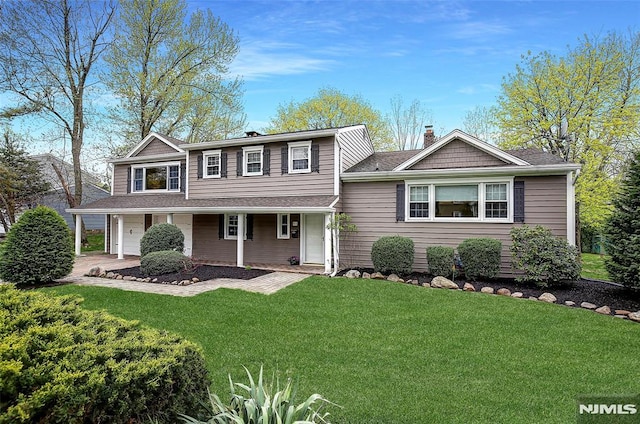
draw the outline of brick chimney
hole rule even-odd
[[[425,125],[424,142],[424,148],[427,148],[436,142],[436,141],[432,125],[427,125],[426,127]]]

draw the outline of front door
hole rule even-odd
[[[305,263],[324,264],[324,245],[323,241],[324,231],[324,216],[321,214],[309,214],[304,216],[304,248],[305,246],[303,262]]]

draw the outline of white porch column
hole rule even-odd
[[[238,214],[238,224],[237,247],[237,267],[244,267],[244,245],[245,223],[245,214]]]
[[[167,223],[169,224],[173,224],[173,220],[174,216],[173,215],[175,214],[171,213],[168,213],[167,216]]]
[[[120,214],[117,217],[118,222],[118,226],[117,243],[118,243],[117,256],[118,259],[124,259],[124,216]]]
[[[324,233],[323,239],[324,251],[325,265],[324,274],[331,274],[331,264],[332,260],[331,255],[332,251],[331,247],[332,243],[332,232],[330,227],[331,219],[331,213],[324,213]]]
[[[75,218],[75,255],[80,257],[81,253],[81,248],[82,224],[81,215],[76,213]]]

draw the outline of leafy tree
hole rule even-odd
[[[299,103],[292,101],[288,104],[279,106],[275,117],[271,118],[270,124],[265,130],[269,133],[275,133],[330,128],[361,124],[366,124],[370,136],[376,150],[391,150],[393,146],[392,136],[386,123],[379,112],[372,107],[368,102],[358,95],[350,96],[334,88],[321,88],[315,96]]]
[[[523,56],[522,63],[516,67],[516,71],[505,78],[502,85],[502,93],[498,99],[497,124],[504,140],[501,147],[538,147],[560,156],[563,160],[584,164],[583,174],[578,180],[578,199],[581,203],[580,216],[582,222],[595,226],[601,225],[602,212],[606,214],[612,191],[608,188],[616,183],[610,181],[637,140],[640,124],[640,33],[630,31],[625,37],[612,32],[602,38],[585,36],[577,47],[568,50],[565,56],[557,57],[547,52]],[[598,197],[588,197],[593,192],[600,192]]]
[[[398,95],[391,98],[391,111],[388,120],[388,124],[393,136],[394,142],[398,150],[409,150],[423,148],[423,129],[428,119],[430,123],[433,119],[431,112],[426,109],[419,100],[415,99],[406,107],[404,103],[404,99]]]
[[[497,141],[498,137],[497,129],[494,124],[496,110],[493,108],[481,106],[476,106],[474,109],[467,111],[463,119],[463,128],[465,132],[483,141],[491,143]]]
[[[39,162],[30,159],[17,138],[10,130],[6,129],[2,136],[0,147],[0,221],[7,233],[10,226],[16,222],[16,215],[22,210],[36,204],[39,197],[50,189],[50,185],[45,179],[41,171]]]
[[[159,131],[168,135],[185,136],[191,141],[201,141],[207,137],[225,138],[244,129],[246,119],[243,111],[242,98],[242,82],[238,79],[227,82],[224,78],[230,64],[237,54],[239,41],[230,28],[209,11],[197,11],[187,16],[187,3],[183,0],[121,0],[121,16],[113,48],[106,57],[107,67],[105,78],[106,85],[120,100],[118,106],[111,111],[111,118],[115,120],[126,140],[135,143],[152,131]]]
[[[0,8],[0,91],[12,93],[20,103],[0,111],[0,115],[6,118],[36,113],[46,120],[51,121],[61,126],[71,139],[71,149],[74,171],[74,196],[70,197],[69,207],[76,207],[82,203],[82,180],[81,155],[84,141],[86,97],[87,91],[95,81],[91,79],[93,67],[107,47],[105,38],[115,13],[115,4],[89,1],[45,0],[5,1]]]
[[[640,150],[638,150],[628,164],[628,168],[621,185],[621,190],[614,200],[615,208],[605,228],[605,232],[607,239],[607,251],[611,257],[606,263],[606,268],[613,280],[622,283],[626,286],[640,289],[640,160]]]

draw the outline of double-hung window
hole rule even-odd
[[[244,147],[243,150],[243,175],[249,176],[256,175],[263,175],[263,146],[252,146],[248,147]]]
[[[497,183],[495,184],[485,184],[485,218],[508,218],[508,208],[507,183]]]
[[[237,240],[239,232],[239,216],[236,214],[224,214],[224,238],[226,239]],[[247,235],[247,226],[246,215],[245,214],[244,227],[244,234],[243,236],[246,241]]]
[[[212,151],[207,151],[203,152],[204,173],[203,178],[220,178],[221,174],[221,150],[214,150]]]
[[[289,151],[288,153],[289,163],[288,165],[289,173],[307,173],[311,172],[311,141],[304,141],[302,142],[293,142],[288,144]]]
[[[149,164],[141,166],[134,166],[132,170],[133,177],[132,180],[132,192],[160,191],[180,191],[180,167],[179,163],[170,163],[168,164]]]
[[[278,230],[277,231],[277,239],[290,239],[290,214],[278,214],[277,217],[278,222],[277,223]]]
[[[415,218],[429,218],[429,185],[418,185],[416,186],[410,186],[410,194],[409,205],[410,217]]]

